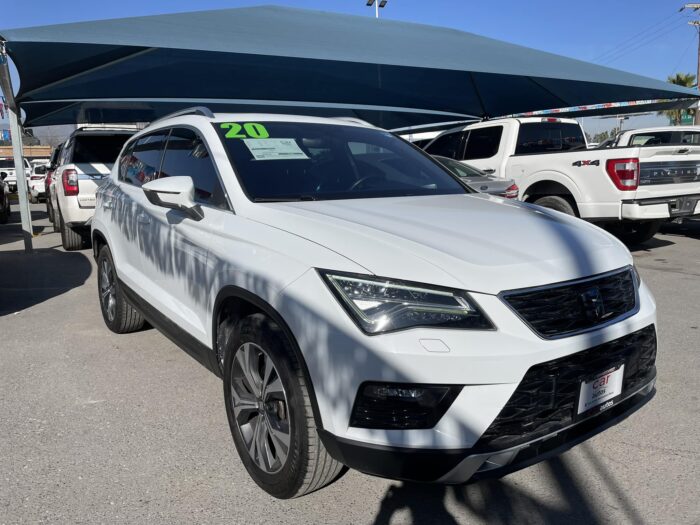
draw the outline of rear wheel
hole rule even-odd
[[[665,221],[648,221],[644,222],[626,222],[609,227],[610,232],[616,236],[624,243],[630,245],[640,244],[649,240],[657,233],[661,225]]]
[[[319,438],[313,416],[309,394],[300,365],[295,356],[289,341],[277,324],[263,314],[254,314],[243,319],[237,327],[237,337],[228,339],[224,367],[224,390],[226,409],[232,435],[239,455],[249,474],[260,487],[274,497],[286,499],[300,496],[321,488],[337,479],[346,468],[329,456]]]
[[[575,210],[571,203],[566,198],[559,196],[553,195],[551,196],[540,197],[532,202],[537,205],[564,213],[572,216],[576,216]]]
[[[55,220],[53,208],[52,209],[50,198],[47,196],[46,200],[46,204],[47,214],[50,221],[54,226],[54,231],[58,231],[55,224]]]
[[[108,328],[112,331],[120,334],[132,332],[141,329],[145,323],[142,316],[128,300],[121,289],[116,273],[110,250],[107,246],[103,246],[99,253],[97,261],[98,271],[98,289],[101,309],[104,321]]]
[[[84,236],[73,228],[67,225],[63,219],[60,209],[58,210],[59,224],[59,229],[61,234],[62,246],[67,251],[77,250],[82,248],[84,243]]]
[[[35,204],[36,204],[39,202],[38,198],[29,192],[29,195],[28,195],[30,203]]]

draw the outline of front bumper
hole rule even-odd
[[[332,457],[349,467],[371,475],[399,480],[456,484],[488,477],[498,477],[526,467],[559,454],[617,424],[641,408],[655,396],[655,377],[646,384],[606,411],[536,439],[505,449],[482,452],[475,448],[457,449],[416,449],[375,445],[339,438],[324,430],[319,433],[325,447]]]
[[[648,220],[671,219],[696,215],[700,215],[700,194],[691,194],[689,195],[671,196],[629,200],[622,201],[622,208],[621,215],[622,219],[635,220]]]

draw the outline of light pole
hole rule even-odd
[[[389,0],[377,0],[379,1],[371,0],[367,0],[367,1],[366,5],[370,7],[373,5],[375,6],[375,18],[379,18],[379,9],[385,7],[388,1]]]

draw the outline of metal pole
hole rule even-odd
[[[12,87],[7,55],[5,49],[4,42],[0,42],[0,86],[7,100],[15,170],[17,182],[17,191],[19,199],[20,211],[24,241],[25,253],[31,253],[33,248],[32,243],[33,232],[27,190],[27,185],[23,153],[22,136],[19,109],[14,98]]]
[[[379,19],[379,0],[376,0],[375,3],[375,18]]]

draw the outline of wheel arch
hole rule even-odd
[[[94,229],[91,233],[92,247],[93,251],[93,255],[96,260],[103,246],[109,246],[105,235],[98,229]]]
[[[578,202],[580,201],[580,193],[577,187],[564,177],[558,176],[551,174],[550,175],[530,183],[522,192],[522,201],[531,203],[542,197],[549,196],[558,196],[567,199],[573,207],[575,212],[579,214]]]
[[[280,313],[271,305],[261,297],[243,288],[233,285],[227,285],[219,291],[215,300],[212,318],[212,349],[214,353],[214,359],[218,364],[217,345],[217,334],[220,317],[225,314],[240,319],[254,313],[262,313],[270,317],[282,330],[289,341],[296,358],[300,365],[309,395],[315,422],[318,432],[323,429],[322,421],[313,383],[305,360],[298,343],[291,329]]]

